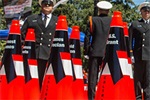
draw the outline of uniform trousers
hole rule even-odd
[[[37,59],[38,65],[38,76],[39,74],[38,78],[39,76],[39,80],[40,90],[42,88],[42,84],[45,73],[46,66],[48,61],[46,60],[41,59]]]
[[[135,91],[136,99],[138,100],[142,100],[142,96],[141,89],[142,87],[144,94],[143,92],[144,96],[144,100],[150,100],[150,60],[144,60],[138,61],[140,60],[136,61],[135,60],[134,69],[134,81]]]
[[[102,63],[102,57],[91,57],[89,58],[88,69],[89,69],[88,76],[88,99],[90,100],[94,100],[95,95],[95,91],[97,83],[98,78],[98,74],[100,66]]]

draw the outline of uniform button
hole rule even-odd
[[[50,47],[50,43],[48,46]]]
[[[145,33],[142,34],[145,35]]]
[[[43,40],[43,38],[40,39]]]
[[[51,35],[51,33],[48,34]]]
[[[51,39],[48,40],[51,41]]]
[[[143,44],[142,46],[144,47],[146,45]]]
[[[43,34],[43,33],[44,32],[40,33]]]
[[[42,43],[39,44],[42,45]]]
[[[145,41],[145,39],[142,40]]]

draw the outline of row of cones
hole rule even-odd
[[[24,98],[30,100],[37,98],[42,100],[47,99],[55,99],[64,100],[68,99],[72,100],[83,99],[81,100],[87,99],[87,95],[85,93],[84,88],[82,68],[82,63],[81,58],[79,36],[79,26],[74,26],[71,35],[69,40],[67,31],[68,25],[67,26],[66,16],[61,15],[58,19],[58,23],[57,23],[55,36],[56,40],[54,38],[53,46],[51,50],[52,51],[51,55],[52,59],[50,59],[46,72],[43,82],[43,86],[40,92],[37,71],[37,62],[34,56],[33,51],[30,56],[22,56],[20,34],[20,29],[19,25],[17,21],[13,21],[10,29],[10,33],[8,38],[4,55],[2,62],[0,81],[0,88],[1,92],[0,98],[3,100],[3,98],[15,99]],[[131,62],[129,57],[127,54],[127,45],[125,42],[125,38],[128,38],[127,23],[122,22],[121,12],[115,11],[112,20],[109,35],[115,36],[114,40],[108,39],[109,43],[117,43],[115,44],[107,44],[106,51],[106,55],[102,66],[103,69],[100,78],[95,98],[97,100],[102,99],[100,100],[114,99],[112,100],[121,99],[135,99],[132,73]],[[30,42],[34,44],[35,42],[34,30],[29,28],[26,38],[25,42]],[[27,64],[26,71],[27,78],[23,76],[24,74],[24,65],[26,61]],[[24,45],[24,53],[27,53],[28,46]],[[28,59],[23,63],[23,58],[27,58]],[[28,70],[30,70],[30,74],[27,74]],[[28,85],[25,85],[25,78],[26,81]],[[31,78],[32,82],[28,80]],[[58,39],[63,41],[57,41]],[[112,42],[116,40],[118,42]],[[27,88],[21,88],[25,86]],[[129,83],[128,85],[125,83]],[[29,44],[31,43],[26,43]],[[6,71],[6,76],[5,74]],[[129,91],[130,88],[130,93]]]
[[[63,16],[59,16],[58,22],[56,28],[55,38],[62,38],[64,39],[63,43],[66,47],[55,47],[51,49],[53,54],[52,59],[56,59],[55,60],[49,63],[46,70],[42,88],[40,92],[40,90],[39,86],[37,61],[35,55],[35,36],[34,29],[28,29],[28,31],[25,39],[25,43],[23,47],[21,45],[21,39],[19,21],[17,20],[13,20],[10,29],[9,35],[6,46],[1,66],[0,73],[0,99],[3,100],[7,99],[10,100],[17,100],[15,99],[24,100],[32,100],[59,99],[85,99],[86,97],[84,90],[84,86],[82,68],[82,63],[80,53],[79,31],[79,27],[77,26],[73,26],[72,28],[72,32],[70,37],[70,41],[68,43],[68,41],[67,25],[66,16],[61,15]],[[69,45],[71,45],[73,51],[75,51],[75,52],[71,54],[70,51]],[[64,77],[59,78],[59,73],[63,73]],[[59,70],[55,69],[56,68],[60,69],[61,68],[63,70]],[[53,43],[57,42],[58,43],[60,41],[56,41]],[[73,76],[73,70],[74,71],[74,75],[76,76]],[[75,88],[78,87],[80,88]]]

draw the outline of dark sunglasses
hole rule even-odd
[[[54,5],[52,4],[54,3],[45,1],[41,3],[42,5],[47,7],[52,6]]]

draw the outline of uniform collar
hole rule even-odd
[[[146,20],[144,19],[142,20],[146,23],[147,21],[149,24],[150,20],[150,19]]]
[[[52,14],[51,13],[47,15],[48,18],[51,18]],[[45,15],[46,14],[42,13],[42,17],[46,16]]]
[[[101,14],[98,16],[102,17],[109,16],[106,14]]]

